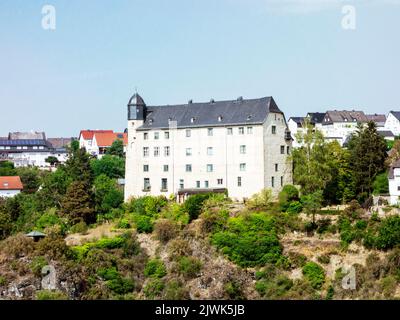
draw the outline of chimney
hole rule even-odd
[[[240,95],[237,99],[238,102],[242,102],[243,101],[243,97],[241,96]]]
[[[191,98],[188,102],[188,104],[192,104],[193,102],[193,100]]]
[[[213,104],[215,103],[215,100],[212,98],[211,97],[210,103]]]

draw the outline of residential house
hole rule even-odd
[[[134,94],[128,102],[128,143],[126,155],[125,200],[135,196],[152,195],[176,195],[182,198],[192,193],[194,188],[203,192],[225,189],[230,197],[237,200],[248,198],[266,188],[271,189],[276,196],[285,184],[292,184],[292,164],[289,156],[291,152],[292,140],[284,114],[279,108],[272,97],[245,100],[241,97],[235,100],[197,103],[190,101],[186,104],[158,106],[148,106],[139,94]]]
[[[392,132],[395,136],[399,136],[400,134],[400,111],[390,111],[386,119],[385,125],[384,126],[384,130],[388,130]]]
[[[303,129],[304,121],[305,117],[290,117],[288,121],[288,127],[291,134],[293,140],[292,144],[293,148],[296,148],[301,147],[301,143],[298,141],[297,136],[298,133],[304,133],[304,127]]]
[[[389,184],[390,204],[395,205],[399,204],[400,190],[400,160],[398,160],[390,167],[389,171],[389,175],[388,178]]]
[[[124,148],[124,152],[126,152],[127,138],[127,133],[115,133],[111,130],[83,130],[80,134],[80,147],[85,147],[88,153],[99,158],[101,158],[106,152],[108,148],[110,148],[114,141],[119,140],[123,141]]]
[[[7,197],[12,197],[18,194],[23,190],[23,186],[19,176],[0,176],[0,198],[2,197],[6,198]]]

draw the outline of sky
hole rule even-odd
[[[370,113],[387,113],[391,110],[400,110],[400,0],[122,0],[0,0],[0,136],[5,136],[11,131],[45,131],[48,137],[63,137],[78,136],[81,129],[111,129],[120,131],[127,127],[127,102],[136,89],[148,105],[159,105],[185,103],[189,101],[230,100],[242,95],[245,99],[272,96],[287,118],[330,109],[355,109]],[[55,31],[42,28],[42,19],[48,16],[42,12],[43,5],[52,5],[55,9]],[[356,29],[343,29],[342,22],[347,13],[342,11],[344,5],[351,5],[355,9]]]

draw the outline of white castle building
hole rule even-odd
[[[292,184],[292,165],[290,158],[292,139],[283,113],[278,107],[272,97],[247,100],[240,98],[229,101],[212,101],[205,103],[195,103],[191,101],[182,105],[148,106],[139,95],[135,94],[128,102],[128,141],[126,157],[125,192],[125,201],[134,196],[153,195],[182,195],[217,190],[227,190],[229,197],[238,200],[249,197],[265,188],[271,188],[275,196],[285,184]]]

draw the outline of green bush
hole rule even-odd
[[[317,222],[317,230],[316,230],[318,234],[322,234],[328,231],[329,228],[331,224],[331,220],[328,218],[324,219],[322,219]]]
[[[283,213],[284,212],[288,211],[289,206],[294,202],[298,202],[299,198],[299,192],[295,186],[291,185],[285,185],[282,190],[279,194],[278,199],[279,197],[279,203],[280,209]],[[295,209],[296,210],[299,206],[297,205]],[[292,211],[295,208],[291,208]]]
[[[195,219],[197,219],[201,212],[203,203],[209,198],[213,195],[210,193],[206,193],[208,194],[201,194],[193,195],[188,198],[183,205],[183,210],[188,213],[189,217],[189,221],[191,221]]]
[[[317,264],[313,262],[307,262],[302,269],[303,274],[308,281],[310,282],[311,286],[315,289],[320,289],[324,283],[325,281],[325,273],[323,268]]]
[[[303,208],[303,206],[301,202],[297,201],[294,201],[290,203],[286,210],[287,213],[292,214],[297,214],[302,212]]]
[[[154,299],[159,296],[160,296],[163,291],[165,287],[165,284],[163,280],[156,278],[149,280],[143,289],[143,291],[145,295],[148,299]]]
[[[251,267],[263,265],[267,263],[277,263],[281,257],[282,249],[280,245],[276,231],[276,227],[275,222],[272,216],[260,213],[262,214],[251,214],[228,219],[226,231],[221,231],[213,234],[211,238],[212,244],[216,246],[234,262],[243,267]]]
[[[32,272],[35,276],[40,277],[41,275],[42,268],[48,264],[48,263],[45,257],[41,256],[37,256],[36,258],[35,256],[30,264],[30,268]]]
[[[47,227],[55,225],[59,225],[64,229],[65,229],[65,225],[56,213],[56,208],[51,208],[43,214],[40,217],[36,222],[36,228],[40,230],[44,230]]]
[[[158,259],[153,259],[149,261],[148,262],[144,270],[144,275],[147,277],[157,278],[161,278],[165,276],[167,273],[166,268],[162,260]]]
[[[127,211],[135,213],[141,215],[146,215],[146,216],[155,218],[162,210],[168,203],[167,199],[162,196],[157,197],[149,196],[145,196],[136,199],[132,199],[127,205]]]
[[[137,231],[140,233],[151,233],[153,230],[153,223],[151,217],[145,215],[141,215],[135,214],[134,217],[134,222],[136,226]]]
[[[373,194],[376,195],[383,194],[387,194],[389,193],[388,174],[389,173],[385,172],[376,176],[376,177],[373,183]]]
[[[192,257],[183,256],[178,259],[178,271],[186,278],[191,278],[196,277],[199,273],[202,267],[202,263],[197,258],[193,257]]]
[[[164,292],[164,296],[163,298],[167,300],[185,300],[189,299],[189,295],[187,290],[186,290],[181,282],[177,280],[171,280],[166,284]]]
[[[258,193],[253,195],[248,201],[246,204],[247,208],[251,210],[265,210],[270,208],[272,204],[272,191],[269,189],[263,189],[262,191]]]
[[[392,216],[387,218],[382,221],[378,231],[378,235],[376,241],[376,245],[378,249],[390,249],[400,244],[400,216]]]
[[[175,222],[172,221],[167,219],[160,219],[156,221],[154,228],[156,238],[165,244],[166,243],[177,235],[178,231],[178,227]]]
[[[244,298],[243,294],[242,287],[237,281],[233,280],[228,282],[224,285],[224,288],[230,300],[243,300]]]
[[[36,292],[36,299],[39,300],[68,300],[68,297],[63,293],[59,291],[41,290]]]
[[[81,221],[71,227],[70,230],[71,233],[78,233],[83,234],[87,233],[88,228],[87,224],[83,221]]]
[[[122,229],[129,229],[131,226],[128,220],[129,219],[120,219],[117,224],[117,228]]]
[[[7,280],[4,276],[0,276],[0,287],[3,286],[5,286],[7,284]]]
[[[97,273],[102,279],[106,281],[106,284],[109,289],[114,292],[121,295],[126,294],[133,291],[134,287],[134,283],[131,279],[122,277],[115,267],[110,267],[112,268],[100,268],[97,272]]]

